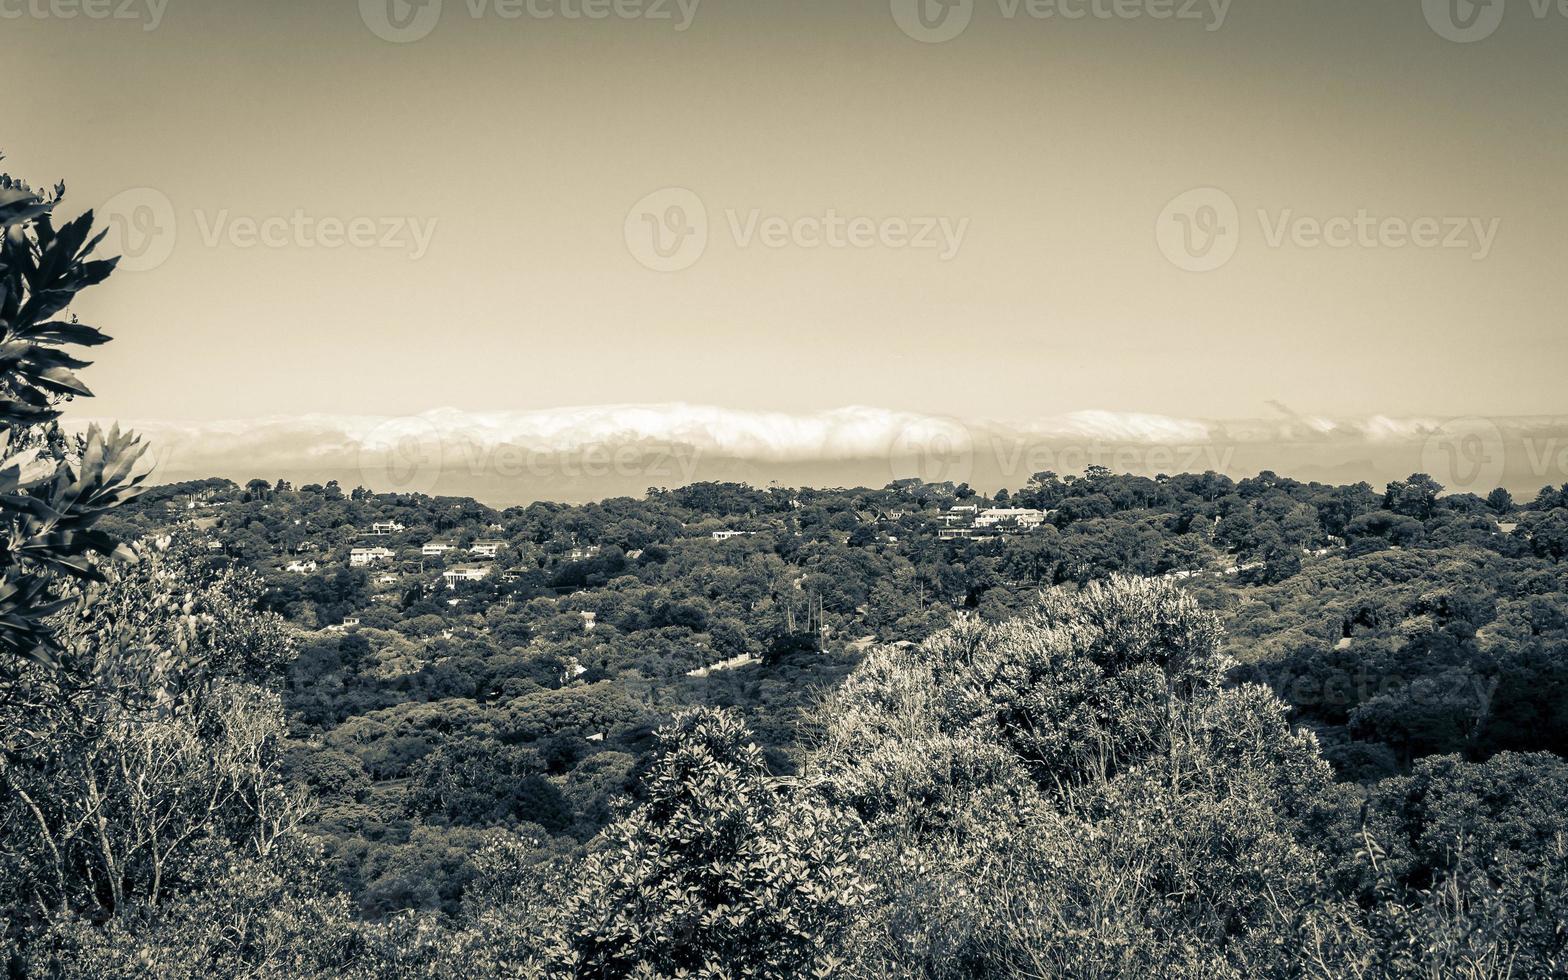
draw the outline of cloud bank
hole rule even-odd
[[[969,482],[978,487],[1021,486],[1034,472],[1078,473],[1091,464],[1148,475],[1212,469],[1237,478],[1268,469],[1301,479],[1381,482],[1422,470],[1457,490],[1504,485],[1521,491],[1568,480],[1568,417],[1496,418],[1332,418],[1304,415],[1276,403],[1271,418],[1217,420],[1091,410],[1031,419],[956,418],[862,406],[810,412],[757,411],[676,403],[571,407],[538,411],[468,412],[446,407],[407,417],[308,415],[203,422],[129,421],[150,443],[159,481],[211,476],[325,481],[389,490],[470,494],[492,502],[515,503],[535,499],[584,499],[706,479],[743,479],[758,484],[879,485],[904,476]]]

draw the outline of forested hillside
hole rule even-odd
[[[1369,782],[1407,772],[1421,756],[1456,753],[1479,762],[1499,752],[1568,749],[1568,667],[1562,656],[1568,608],[1560,566],[1565,513],[1557,490],[1519,508],[1505,496],[1446,495],[1423,475],[1385,490],[1303,484],[1270,474],[1237,482],[1212,474],[1149,479],[1093,471],[1083,476],[1042,475],[992,500],[963,487],[906,482],[875,490],[759,490],[737,485],[699,485],[577,507],[542,504],[496,512],[476,502],[256,481],[244,488],[218,481],[158,488],[115,515],[124,538],[170,533],[190,540],[215,563],[247,567],[266,585],[261,604],[298,629],[298,654],[285,670],[286,771],[321,803],[305,829],[324,849],[334,878],[372,919],[411,909],[457,913],[484,832],[501,827],[539,842],[540,855],[573,855],[610,821],[619,802],[639,798],[657,727],[683,706],[741,709],[774,775],[799,773],[811,735],[802,713],[877,646],[913,644],[962,619],[998,623],[1033,610],[1042,586],[1080,587],[1114,574],[1174,581],[1222,619],[1228,680],[1263,682],[1292,707],[1291,720],[1314,731],[1341,780]],[[1044,524],[953,535],[977,514],[1002,510],[1046,513]],[[444,571],[483,567],[484,579],[447,584]],[[351,553],[368,547],[392,553],[356,569]],[[494,557],[476,557],[474,545],[497,545]]]
[[[577,507],[544,503],[498,511],[475,501],[264,481],[144,487],[135,439],[114,431],[67,435],[55,422],[66,399],[88,397],[74,350],[109,338],[63,312],[77,293],[109,276],[88,216],[54,227],[58,197],[0,180],[0,368],[4,368],[0,628],[0,955],[12,977],[1231,977],[1537,977],[1568,971],[1568,486],[1527,501],[1449,493],[1422,474],[1386,487],[1305,485],[1280,476],[1042,474],[996,495],[906,479],[876,490],[698,484]]]

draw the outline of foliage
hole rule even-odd
[[[0,822],[8,842],[0,882],[6,904],[46,923],[82,916],[101,921],[143,904],[153,906],[204,881],[215,854],[230,851],[262,859],[303,814],[301,800],[284,789],[278,764],[284,730],[280,698],[254,684],[246,673],[287,656],[288,644],[276,619],[245,612],[255,595],[243,576],[204,569],[187,547],[161,542],[143,547],[140,562],[107,569],[104,581],[78,588],[54,627],[62,653],[57,665],[29,664],[17,696],[0,705],[0,786]]]
[[[143,448],[132,435],[91,427],[83,436],[68,439],[56,425],[61,401],[93,394],[73,372],[89,365],[67,349],[102,344],[110,338],[65,312],[80,291],[104,281],[118,260],[90,258],[103,235],[93,235],[91,211],[56,228],[51,214],[65,192],[62,183],[47,197],[5,174],[0,174],[0,507],[5,524],[0,541],[0,677],[8,682],[20,657],[51,664],[58,650],[45,620],[61,606],[50,590],[60,576],[91,580],[100,576],[89,555],[128,555],[112,537],[94,526],[111,510],[135,496],[145,475],[132,473]]]
[[[43,977],[113,977],[128,980],[202,980],[209,977],[322,977],[343,975],[345,967],[365,960],[365,943],[346,897],[323,892],[308,871],[312,855],[292,849],[264,860],[230,854],[210,856],[203,886],[182,893],[161,904],[144,903],[101,924],[80,916],[59,920],[35,937],[26,952],[25,975]]]
[[[135,539],[140,565],[90,564],[105,582],[50,586],[75,606],[50,624],[57,650],[49,664],[20,660],[10,689],[17,739],[7,744],[8,939],[15,970],[99,975],[532,976],[1541,976],[1561,969],[1564,802],[1555,759],[1509,753],[1567,747],[1562,652],[1568,621],[1555,491],[1520,517],[1499,497],[1450,496],[1420,475],[1378,494],[1263,475],[1236,483],[1210,473],[1157,479],[1042,474],[1008,498],[1052,511],[1046,527],[989,540],[943,540],[941,509],[975,490],[930,484],[877,490],[757,490],[736,484],[657,492],[571,508],[549,503],[497,512],[475,502],[332,487],[197,480],[140,498],[105,520],[104,529]],[[371,540],[405,557],[429,540],[453,541],[462,557],[346,568],[348,551]],[[481,583],[447,590],[439,573],[461,562],[468,543],[502,542]],[[110,850],[94,847],[92,819],[103,813]],[[149,862],[148,833],[174,846]]]
[[[835,938],[867,896],[855,864],[854,826],[805,793],[793,795],[770,783],[760,752],[737,716],[723,712],[701,710],[682,713],[659,732],[659,755],[647,781],[645,803],[606,831],[601,846],[585,861],[563,910],[550,957],[553,967],[582,977],[697,976],[771,977],[819,974],[833,969]]]

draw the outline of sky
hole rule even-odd
[[[789,0],[423,0],[0,0],[7,99],[0,116],[4,169],[36,182],[67,181],[66,213],[99,207],[127,260],[75,310],[116,337],[86,374],[95,417],[196,422],[283,416],[417,416],[443,407],[478,413],[675,402],[746,412],[816,413],[856,405],[941,416],[1034,419],[1090,410],[1187,418],[1524,416],[1560,413],[1568,302],[1562,233],[1568,214],[1568,15],[1521,0],[1473,8],[1467,0],[1250,0],[917,0]]]

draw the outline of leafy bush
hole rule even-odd
[[[52,216],[64,193],[64,184],[57,185],[52,196],[37,194],[26,184],[0,172],[0,510],[5,514],[0,543],[0,657],[0,680],[8,680],[16,657],[52,664],[58,649],[47,618],[62,606],[50,590],[60,577],[94,580],[100,575],[89,556],[129,554],[96,524],[114,508],[135,496],[145,475],[132,472],[144,449],[132,435],[113,430],[106,435],[93,425],[82,438],[67,438],[55,424],[62,401],[93,394],[73,372],[89,365],[66,348],[101,345],[110,338],[65,312],[80,291],[106,280],[118,260],[90,258],[104,234],[93,235],[90,211],[56,229]]]
[[[854,850],[855,825],[807,794],[790,795],[770,781],[757,747],[736,715],[702,708],[681,714],[659,733],[658,758],[646,782],[646,802],[608,830],[577,875],[575,888],[564,904],[550,954],[551,967],[581,977],[673,976],[686,972],[701,976],[760,977],[800,976],[832,969],[836,938],[866,897]]]

